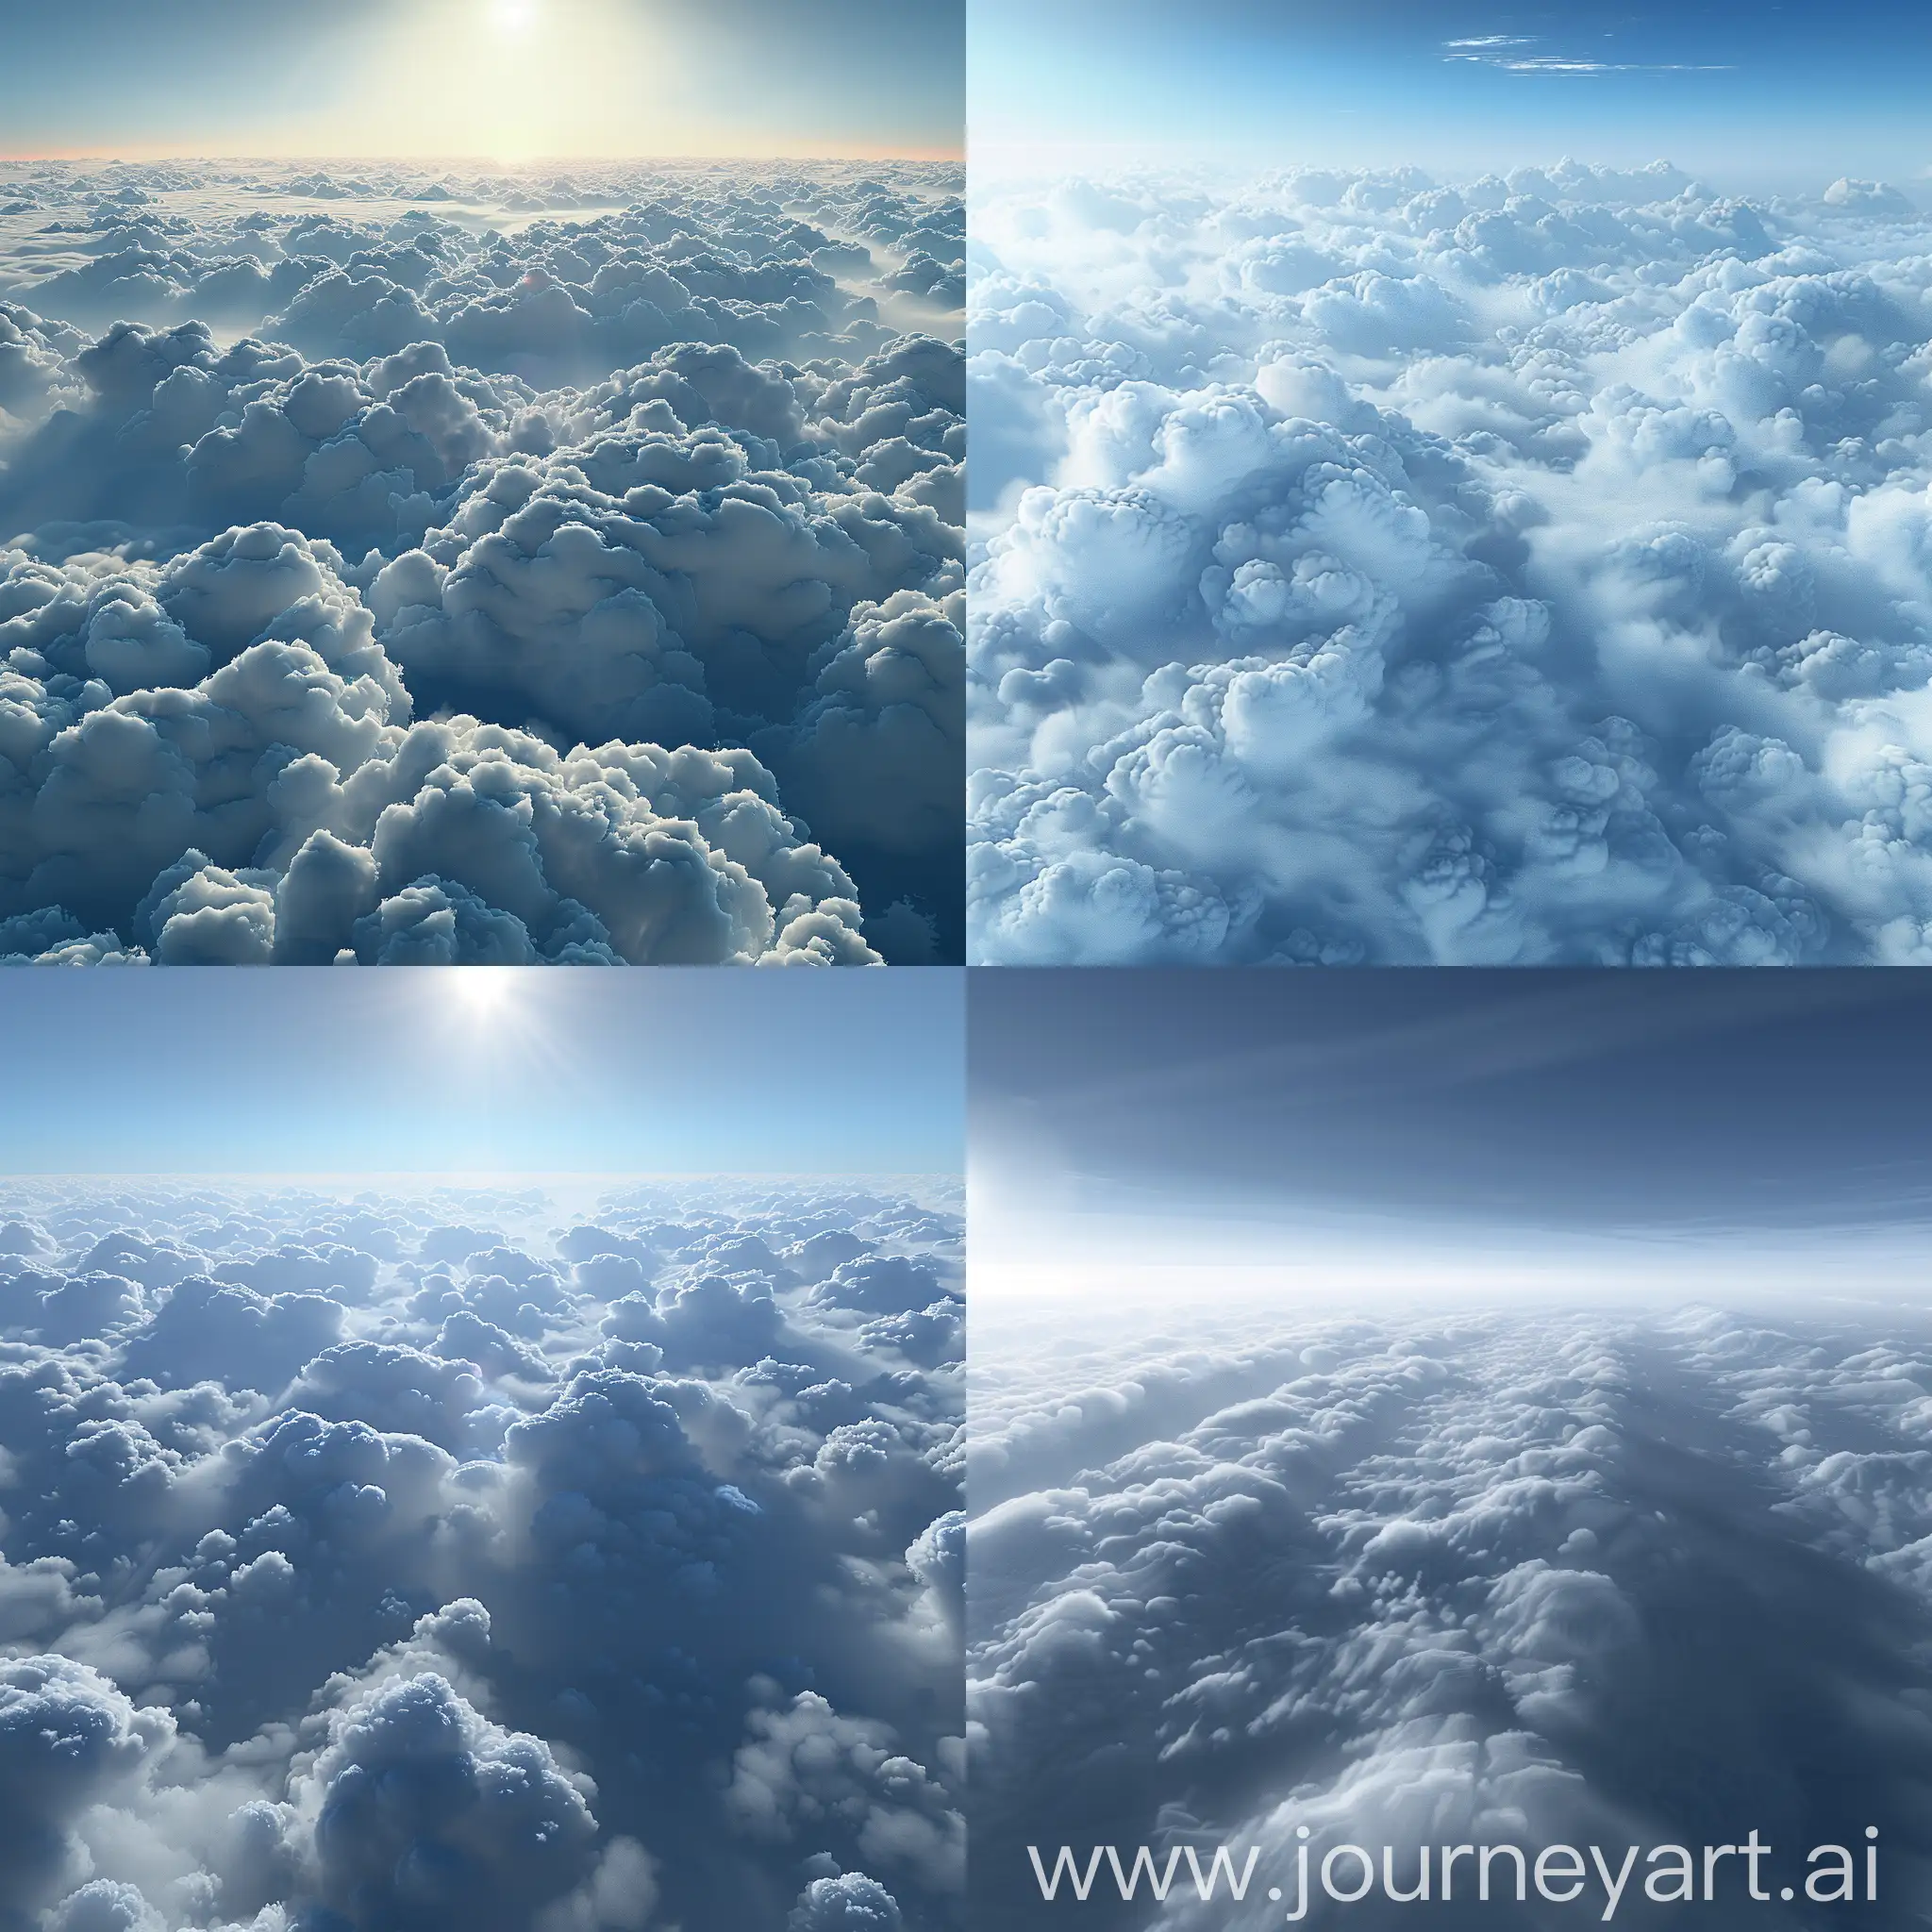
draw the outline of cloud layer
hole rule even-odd
[[[830,962],[958,958],[963,558],[962,214],[957,169],[932,165],[590,172],[568,179],[15,163],[0,169],[0,955],[173,959]]]
[[[1421,1843],[1735,1844],[1754,1826],[1802,1876],[1804,1851],[1879,1828],[1886,1872],[1877,1923],[1909,1924],[1932,1898],[1932,1846],[1917,1798],[1927,1749],[1924,1654],[1932,1621],[1924,1424],[1932,1340],[1919,1315],[1849,1305],[1790,1320],[1692,1307],[1669,1315],[1477,1311],[1338,1321],[1291,1309],[1197,1313],[1179,1304],[1095,1343],[1091,1311],[983,1311],[975,1323],[969,1630],[974,1911],[988,1922],[1048,1923],[1025,1844],[1173,1848],[1258,1847],[1261,1877],[1242,1908],[1178,1884],[1164,1907],[1124,1906],[1105,1882],[1083,1910],[1097,1924],[1196,1927],[1278,1924],[1300,1845],[1396,1845],[1406,1887]],[[1564,1915],[1437,1899],[1429,1912],[1454,1924],[1557,1923]],[[1308,1923],[1381,1926],[1414,1917],[1383,1899],[1337,1909],[1317,1897]],[[1664,1923],[1673,1909],[1633,1898],[1617,1922]],[[1748,1908],[1770,1925],[1810,1922],[1775,1901]]]
[[[717,1183],[627,1188],[579,1199],[513,1189],[342,1193],[206,1185],[13,1184],[0,1231],[0,1927],[71,1932],[328,1932],[462,1925],[510,1932],[628,1932],[647,1926],[942,1928],[961,1924],[960,1229],[957,1187]]]
[[[1166,177],[991,192],[977,208],[968,348],[977,443],[971,562],[972,957],[987,962],[1802,963],[1921,961],[1932,918],[1921,781],[1932,754],[1923,696],[1932,675],[1932,225],[1897,188],[1846,178],[1813,198],[1732,200],[1664,165],[1623,172],[1569,164],[1445,185],[1414,171],[1276,175],[1233,192]]]

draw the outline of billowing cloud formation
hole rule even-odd
[[[714,1183],[632,1188],[574,1201],[505,1189],[401,1194],[14,1183],[0,1232],[0,1929],[31,1932],[631,1932],[664,1925],[936,1932],[963,1924],[961,1498],[962,1367],[958,1350],[962,1269],[958,1185]],[[878,1310],[924,1315],[908,1349]]]
[[[1671,1315],[1523,1311],[1351,1320],[1223,1311],[1215,1338],[1183,1309],[1096,1346],[1091,1312],[1036,1321],[1024,1347],[990,1315],[975,1330],[969,1628],[974,1914],[988,1922],[1051,1923],[1024,1846],[1133,1849],[1257,1857],[1247,1906],[1201,1899],[1186,1869],[1164,1905],[1124,1905],[1107,1869],[1084,1911],[1096,1924],[1190,1927],[1276,1924],[1294,1900],[1297,1848],[1395,1847],[1399,1886],[1412,1890],[1422,1844],[1602,1845],[1615,1866],[1628,1846],[1741,1844],[1754,1827],[1776,1854],[1763,1876],[1803,1883],[1807,1851],[1879,1835],[1890,1911],[1905,1924],[1932,1900],[1932,1843],[1918,1798],[1925,1757],[1923,1650],[1932,1624],[1924,1428],[1929,1334],[1919,1314],[1838,1306],[1826,1321],[1686,1308]],[[1427,1910],[1450,1924],[1558,1923],[1536,1904],[1478,1903],[1471,1865]],[[1309,1924],[1397,1926],[1416,1911],[1377,1895],[1348,1908],[1324,1905],[1318,1888]],[[1642,1866],[1615,1923],[1662,1924],[1674,1907],[1646,1902]],[[1713,1909],[1744,1895],[1737,1865]]]
[[[295,176],[175,166],[96,170],[38,162],[0,167],[0,956],[205,961],[842,963],[958,957],[963,715],[963,242],[957,168],[593,170],[581,180]]]
[[[1932,674],[1932,225],[1896,188],[1843,179],[1815,199],[1729,200],[1664,165],[1624,173],[1568,164],[1443,186],[1416,172],[1276,175],[1232,195],[1154,179],[991,195],[977,217],[969,346],[978,445],[972,570],[973,957],[990,962],[1773,963],[1920,960],[1932,922],[1922,778],[1932,758],[1924,696]]]

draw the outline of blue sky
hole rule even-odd
[[[963,1156],[962,974],[947,968],[880,972],[491,969],[356,971],[278,968],[10,973],[0,979],[0,1173],[51,1174],[958,1173]]]
[[[1684,0],[1684,4],[1490,5],[1482,0],[971,0],[969,121],[975,162],[1002,165],[1090,158],[1098,165],[1222,158],[1245,164],[1378,166],[1407,162],[1454,173],[1573,157],[1627,164],[1664,157],[1728,187],[1796,185],[1846,174],[1917,178],[1932,164],[1932,136],[1924,108],[1932,76],[1932,10],[1887,0],[1824,6],[1814,0]]]
[[[1836,1274],[1875,1293],[1914,1292],[1932,1247],[1932,1128],[1915,1071],[1932,1058],[1932,984],[1920,974],[1868,973],[1284,972],[1267,968],[1197,973],[983,971],[970,989],[972,1186],[976,1260],[1114,1269],[1157,1261],[1269,1268],[1309,1261],[1424,1287],[1451,1276],[1523,1286],[1574,1280],[1804,1286]]]
[[[517,161],[541,157],[958,155],[961,145],[964,0],[66,0],[52,6],[10,5],[0,17],[0,152],[13,154],[483,157]]]

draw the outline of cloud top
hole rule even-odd
[[[931,166],[591,171],[562,181],[314,175],[181,165],[102,170],[45,162],[3,171],[23,192],[0,220],[0,953],[58,959],[408,963],[839,963],[958,958],[964,425],[957,321],[964,276],[958,170]]]
[[[1170,177],[1062,181],[990,194],[980,212],[969,347],[981,437],[971,557],[974,958],[988,962],[1871,963],[1917,959],[1931,913],[1910,800],[1932,595],[1918,541],[1927,486],[1925,224],[1902,190],[1846,178],[1817,196],[1731,200],[1664,164],[1626,171],[1566,163],[1444,184],[1416,170],[1292,172],[1228,192]]]
[[[511,1185],[420,1192],[175,1184],[14,1183],[0,1256],[0,1438],[7,1499],[0,1546],[0,1926],[84,1932],[459,1923],[508,1932],[635,1932],[650,1926],[946,1928],[963,1924],[959,1590],[962,1260],[957,1184],[911,1194],[893,1185],[711,1180],[561,1197]],[[904,1337],[875,1311],[916,1307],[925,1324]]]
[[[1919,1318],[1847,1312],[1785,1325],[1704,1307],[1652,1314],[1428,1315],[1385,1324],[1255,1314],[1244,1332],[1210,1312],[1197,1324],[1180,1294],[1154,1321],[1096,1332],[1075,1313],[988,1336],[975,1399],[970,1611],[974,1911],[1046,1925],[1068,1907],[1042,1903],[1024,1846],[1133,1849],[1257,1852],[1256,1885],[1293,1889],[1297,1849],[1392,1845],[1407,1886],[1421,1844],[1591,1845],[1719,1844],[1760,1831],[1773,1884],[1803,1874],[1806,1848],[1879,1835],[1897,1902],[1924,1909],[1927,1847],[1916,1803],[1916,1747],[1892,1726],[1926,1626],[1924,1488],[1910,1452],[1925,1339]],[[1087,1912],[1096,1924],[1202,1928],[1229,1921],[1228,1900],[1200,1901],[1184,1876],[1161,1908],[1122,1905],[1104,1871]],[[1397,1926],[1409,1915],[1381,1897],[1327,1916],[1318,1892],[1308,1922]],[[1508,1909],[1468,1888],[1431,1911],[1472,1928]],[[1649,1923],[1641,1894],[1616,1913]]]

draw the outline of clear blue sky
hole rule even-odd
[[[1110,163],[1219,158],[1281,165],[1418,165],[1470,172],[1565,156],[1626,163],[1664,157],[1727,186],[1852,174],[1917,177],[1932,165],[1932,9],[1896,0],[1703,0],[1524,4],[1471,0],[971,0],[969,120],[975,161],[1086,150]]]
[[[958,155],[964,105],[964,0],[63,0],[44,6],[15,0],[0,17],[0,154],[444,156],[526,159],[541,156]]]
[[[336,1174],[427,1173],[958,1173],[963,1154],[963,987],[958,970],[817,971],[512,969],[276,969],[20,970],[0,974],[0,1173]]]
[[[1260,1265],[1319,1258],[1419,1282],[1485,1268],[1579,1278],[1709,1278],[1715,1289],[1835,1271],[1879,1296],[1932,1297],[1932,1115],[1924,1107],[1923,1071],[1932,1060],[1932,975],[1870,972],[1660,974],[1477,971],[1060,973],[1010,970],[974,974],[970,994],[972,1184],[975,1257],[1131,1266],[1157,1257]]]

